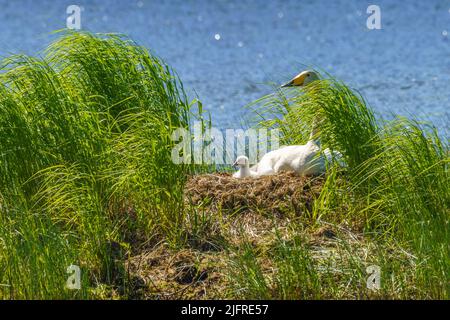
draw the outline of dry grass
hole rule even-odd
[[[242,256],[243,248],[250,247],[273,298],[319,298],[317,289],[300,289],[284,297],[280,292],[285,284],[279,282],[280,273],[286,272],[277,257],[281,245],[295,250],[299,249],[295,243],[301,238],[302,247],[306,250],[311,264],[317,273],[317,281],[325,288],[331,279],[340,284],[319,292],[321,298],[367,299],[392,298],[408,293],[400,292],[369,292],[365,286],[365,267],[376,262],[379,247],[356,226],[318,221],[311,223],[302,216],[308,208],[300,204],[313,205],[321,190],[324,177],[299,177],[291,173],[287,173],[255,180],[251,179],[236,180],[226,173],[193,175],[186,184],[185,201],[198,213],[203,212],[207,219],[200,236],[191,230],[195,228],[187,215],[186,229],[191,231],[187,237],[187,246],[173,249],[163,242],[140,248],[125,262],[131,288],[129,297],[141,299],[222,299],[236,298],[235,279],[229,276],[240,272],[240,266],[235,264]],[[400,268],[406,270],[415,267],[415,258],[401,248],[393,244],[386,259],[395,264],[401,264]],[[288,214],[288,208],[296,208],[295,213]],[[307,277],[300,281],[313,281]]]
[[[256,179],[244,179],[238,180],[225,173],[194,175],[188,180],[185,190],[185,202],[196,210],[201,207],[212,223],[201,239],[189,238],[187,249],[173,249],[163,243],[148,247],[135,248],[133,256],[127,260],[126,267],[133,290],[134,298],[161,299],[215,299],[231,297],[226,275],[227,266],[234,253],[228,249],[238,247],[247,240],[256,248],[263,248],[273,244],[278,233],[288,238],[290,224],[310,207],[320,192],[323,177],[307,178],[288,173]],[[328,232],[312,236],[313,239],[326,238],[334,232],[327,228]],[[270,261],[267,261],[266,268],[270,271]]]
[[[246,179],[238,180],[225,173],[210,174],[194,175],[188,180],[185,191],[185,201],[197,211],[201,208],[212,223],[206,230],[201,239],[189,239],[187,247],[181,249],[173,249],[163,243],[140,248],[126,261],[126,267],[133,290],[134,298],[161,299],[220,299],[233,297],[232,286],[229,279],[230,263],[243,245],[249,244],[256,250],[262,252],[260,260],[264,273],[268,278],[273,277],[277,270],[270,256],[270,252],[279,240],[290,241],[293,235],[299,232],[297,228],[304,212],[310,208],[320,192],[324,177],[301,177],[288,173],[256,179]],[[330,259],[337,251],[339,242],[343,240],[363,244],[364,238],[345,227],[320,222],[313,225],[303,225],[302,235],[316,260]]]
[[[271,214],[282,214],[288,212],[294,212],[297,216],[303,213],[307,210],[311,211],[312,202],[319,194],[324,181],[324,177],[317,177],[311,178],[299,176],[291,172],[287,172],[276,175],[263,177],[257,179],[248,178],[242,179],[237,179],[226,173],[195,175],[188,180],[185,190],[187,199],[194,205],[207,204],[211,207],[229,211],[242,210],[246,211],[251,210],[257,210],[269,212]]]

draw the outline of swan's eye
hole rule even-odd
[[[307,74],[307,77],[311,76],[309,75],[311,74]]]

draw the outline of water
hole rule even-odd
[[[23,0],[8,1],[0,0],[0,55],[4,56],[13,53],[38,54],[54,37],[51,32],[65,27],[66,7],[72,3],[84,7],[81,16],[83,29],[95,32],[117,32],[126,34],[150,49],[176,69],[192,97],[197,94],[211,113],[215,126],[226,128],[240,127],[242,119],[249,115],[249,110],[242,107],[253,100],[271,92],[269,82],[282,83],[302,70],[305,65],[318,66],[349,84],[363,94],[378,114],[387,117],[394,113],[412,116],[432,121],[441,129],[449,128],[450,66],[450,0],[396,2],[376,0],[381,9],[382,30],[369,30],[366,25],[368,3],[364,1],[309,1],[291,0],[267,1],[221,1],[217,0],[181,1],[120,0],[114,1],[99,0],[79,1],[43,0],[39,1]]]

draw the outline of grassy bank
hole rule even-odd
[[[216,175],[199,175],[194,173],[212,171],[210,167],[173,164],[171,133],[177,128],[189,128],[193,119],[202,119],[200,102],[189,102],[178,77],[164,62],[128,39],[113,35],[94,35],[83,33],[66,33],[50,45],[41,58],[14,55],[1,63],[0,80],[0,299],[78,298],[257,298],[294,299],[317,298],[449,298],[450,248],[449,146],[431,126],[400,118],[390,122],[377,120],[362,98],[339,81],[327,80],[314,83],[305,89],[275,93],[254,103],[259,118],[256,125],[281,129],[283,143],[305,143],[314,116],[318,121],[323,146],[341,151],[348,165],[347,169],[331,164],[325,177],[302,179],[295,177],[268,177],[239,188],[234,181],[215,183]],[[81,267],[81,290],[66,289],[67,268],[71,263]],[[366,289],[367,268],[371,264],[381,268],[381,290],[373,291]],[[280,195],[276,199],[267,194],[269,188]],[[248,201],[245,192],[252,192],[252,201]]]
[[[0,105],[0,187],[1,222],[0,227],[1,250],[0,255],[0,295],[5,298],[88,298],[99,284],[114,285],[126,293],[128,279],[123,267],[125,256],[133,242],[143,240],[159,241],[163,238],[174,246],[180,243],[183,206],[181,202],[184,178],[190,168],[173,164],[170,156],[172,147],[170,137],[175,128],[188,127],[191,115],[190,108],[179,79],[163,62],[129,40],[114,36],[98,36],[68,33],[47,48],[42,59],[14,55],[2,62]],[[73,263],[84,269],[82,290],[77,291],[65,290],[66,268]]]
[[[449,298],[450,280],[450,230],[449,225],[450,211],[449,154],[448,141],[441,140],[435,128],[431,125],[399,117],[392,121],[376,120],[371,110],[362,97],[337,80],[331,79],[315,83],[299,92],[278,93],[261,99],[256,103],[258,114],[262,119],[258,124],[269,128],[278,127],[283,133],[284,144],[305,143],[313,120],[318,123],[323,147],[341,151],[348,166],[345,170],[336,165],[329,168],[324,185],[310,212],[308,224],[330,223],[335,226],[345,226],[359,234],[364,239],[353,245],[341,238],[332,254],[338,254],[343,261],[336,262],[334,258],[312,259],[315,250],[306,250],[302,242],[286,245],[282,242],[283,254],[289,253],[287,261],[295,261],[304,255],[303,263],[310,263],[311,273],[306,267],[302,278],[296,280],[300,271],[295,271],[295,266],[289,267],[288,290],[302,289],[306,285],[311,287],[310,298],[325,297],[331,298],[341,295],[349,297],[418,298]],[[382,273],[382,288],[375,294],[366,290],[363,285],[368,277],[365,268],[370,265],[378,265]],[[365,247],[363,253],[353,252],[359,246]],[[279,269],[283,271],[287,259],[283,258]],[[320,262],[326,264],[325,271],[319,272]],[[346,290],[342,288],[343,282],[347,284]],[[285,293],[281,290],[280,297],[285,297]]]

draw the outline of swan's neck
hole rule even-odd
[[[320,139],[318,133],[317,124],[316,119],[314,119],[312,125],[312,129],[310,134],[309,141],[315,144],[319,147],[320,147]]]
[[[239,169],[239,173],[240,177],[247,177],[251,175],[250,173],[250,169],[247,165],[247,167],[242,167]]]

